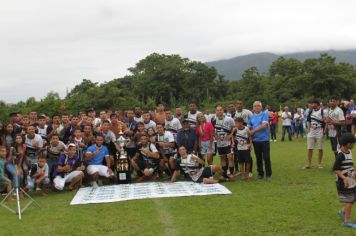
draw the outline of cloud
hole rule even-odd
[[[269,1],[256,0],[244,1],[221,0],[217,1],[207,0],[182,0],[118,1],[110,0],[102,1],[84,0],[70,1],[66,0],[58,1],[3,1],[0,10],[0,90],[0,100],[15,102],[26,99],[31,96],[42,98],[51,90],[58,91],[62,97],[67,90],[79,83],[84,78],[99,82],[107,81],[125,75],[128,68],[152,52],[167,53],[176,53],[195,60],[207,61],[262,51],[279,52],[288,52],[327,49],[344,49],[356,47],[356,34],[354,30],[356,19],[354,12],[356,5],[353,1],[311,1],[302,0],[296,1],[273,0]]]

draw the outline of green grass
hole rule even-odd
[[[36,235],[342,235],[356,235],[356,230],[343,228],[337,213],[341,206],[338,200],[334,181],[335,177],[330,171],[334,158],[327,140],[326,143],[323,163],[324,169],[301,170],[306,162],[306,145],[305,140],[295,140],[291,142],[283,142],[271,143],[271,154],[273,173],[273,180],[269,182],[262,180],[252,180],[248,182],[237,181],[223,184],[232,191],[232,195],[168,198],[130,201],[113,203],[70,206],[69,204],[75,193],[70,192],[60,193],[52,193],[46,197],[35,196],[42,209],[32,206],[24,213],[22,222],[18,220],[16,215],[10,213],[0,207],[0,235],[13,235],[17,234]],[[352,218],[356,220],[356,208],[352,214]],[[316,152],[312,163],[316,165]]]

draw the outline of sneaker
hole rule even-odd
[[[92,181],[91,184],[93,188],[95,188],[99,187],[96,181]]]
[[[351,222],[347,222],[349,223],[343,223],[342,225],[345,227],[352,228],[356,228],[356,224]]]
[[[270,143],[271,142],[274,140],[270,139]]]
[[[41,188],[37,187],[36,190],[37,191],[41,191]]]
[[[274,140],[274,142],[277,142],[277,140]]]
[[[345,216],[344,211],[341,210],[341,208],[338,212],[338,214],[343,220]]]

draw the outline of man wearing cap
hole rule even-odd
[[[190,120],[186,118],[185,118],[182,123],[182,127],[177,133],[177,145],[178,147],[183,146],[186,148],[188,153],[193,153],[197,148],[197,142],[196,129],[190,126]]]
[[[97,180],[99,176],[104,176],[102,177],[110,178],[114,176],[113,172],[110,168],[111,163],[112,163],[110,158],[108,149],[107,147],[103,145],[104,141],[104,137],[102,135],[98,134],[96,137],[95,144],[89,147],[88,148],[85,154],[85,159],[88,165],[87,168],[87,172],[91,177],[92,180],[91,183],[93,187],[98,187]],[[104,165],[104,159],[106,163],[106,166]]]
[[[81,183],[84,176],[83,170],[85,169],[83,163],[80,163],[79,158],[76,154],[76,146],[73,142],[68,145],[68,151],[60,156],[58,160],[57,167],[55,170],[53,175],[56,176],[53,181],[54,187],[58,190],[63,190],[66,183],[69,183],[68,189],[73,190],[77,186],[81,186]]]

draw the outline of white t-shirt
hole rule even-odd
[[[326,116],[330,118],[331,120],[336,121],[344,121],[345,119],[343,111],[338,107],[333,108],[335,109],[330,108],[329,107],[328,112]],[[336,137],[337,135],[337,131],[335,126],[333,125],[328,125],[328,136],[331,137]]]
[[[157,134],[157,141],[159,142],[170,143],[175,142],[175,141],[174,137],[172,133],[168,131],[165,131],[163,135],[161,135]],[[176,149],[169,147],[164,147],[165,154],[169,154],[177,152],[176,151]]]
[[[152,120],[151,119],[148,123],[144,123],[144,130],[147,131],[147,129],[152,127],[156,133],[156,123]]]
[[[165,129],[173,134],[173,135],[176,140],[176,135],[178,131],[178,130],[182,128],[182,126],[180,122],[177,118],[173,118],[173,119],[169,121],[167,120],[165,120]]]
[[[310,128],[310,132],[308,133],[308,137],[322,137],[323,135],[323,128],[322,126],[323,122],[323,118],[321,114],[321,109],[320,109],[317,111],[316,112],[313,108],[311,115]]]
[[[43,140],[41,136],[37,134],[36,133],[33,139],[30,139],[27,134],[25,137],[25,141],[24,143],[27,147],[31,148],[35,148],[36,145],[41,148],[43,147]]]
[[[291,117],[292,117],[290,112],[283,112],[281,116],[282,118],[282,125],[285,126],[291,126]]]
[[[134,119],[137,123],[139,122],[143,122],[141,123],[145,122],[143,121],[143,117],[142,116],[138,118],[138,117],[135,116]]]
[[[242,111],[240,112],[236,110],[235,116],[234,117],[235,119],[241,117],[247,125],[248,120],[253,116],[251,115],[253,115],[251,111],[246,109],[242,109]]]

